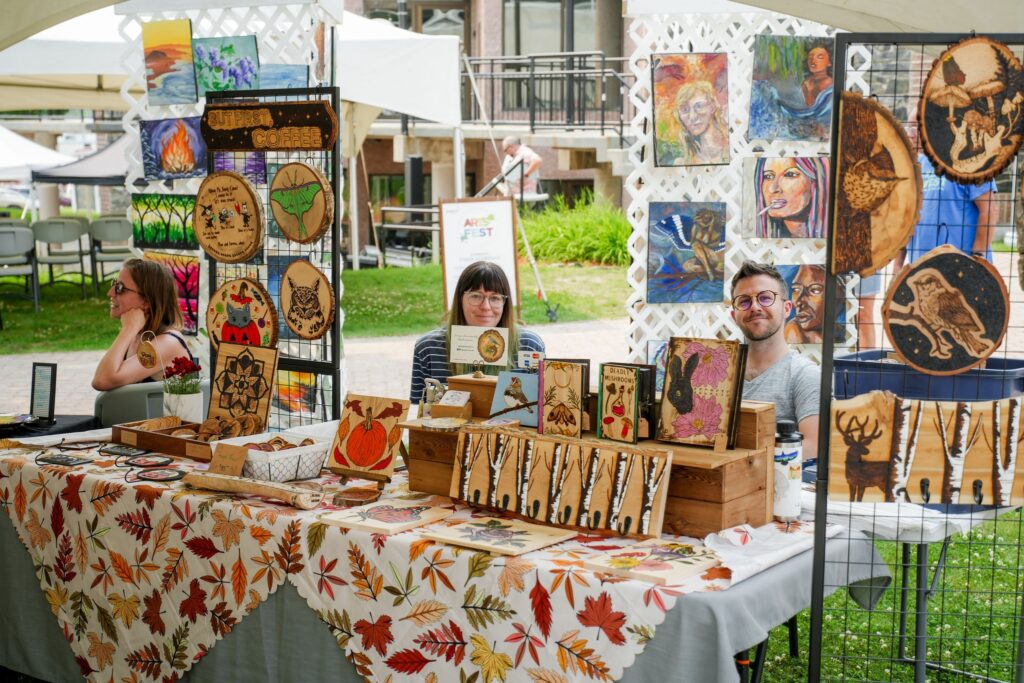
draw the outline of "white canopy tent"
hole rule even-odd
[[[30,179],[33,170],[42,170],[73,162],[75,158],[58,152],[36,143],[0,125],[0,180],[7,181],[22,181],[27,183]]]

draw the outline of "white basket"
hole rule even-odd
[[[316,443],[278,451],[265,451],[249,449],[242,472],[242,476],[253,479],[276,482],[282,482],[309,479],[319,476],[332,441],[316,439]],[[225,439],[218,442],[236,445],[265,442],[275,437],[280,437],[292,443],[298,443],[310,436],[303,434],[294,434],[286,431],[278,433],[269,433]]]

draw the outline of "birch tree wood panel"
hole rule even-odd
[[[538,432],[543,434],[581,437],[583,430],[583,416],[589,385],[589,362],[584,361],[552,360],[545,359],[541,364],[538,394],[541,402],[540,417],[538,424]]]
[[[932,375],[955,375],[978,366],[1001,345],[1009,320],[1009,295],[1004,279],[991,263],[983,258],[969,256],[951,245],[940,245],[901,271],[890,287],[882,309],[885,333],[898,354],[907,364],[924,373]]]
[[[990,505],[1021,505],[1024,500],[1024,465],[1018,455],[1021,427],[1022,397],[992,401],[966,402],[932,402],[902,399],[889,392],[875,391],[846,400],[834,401],[832,410],[829,497],[851,501],[973,504]]]
[[[607,530],[621,535],[644,537],[661,535],[671,462],[671,451],[536,434],[509,428],[467,427],[460,431],[450,491],[450,496],[475,505],[510,511],[545,524]]]

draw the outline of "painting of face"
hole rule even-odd
[[[833,43],[831,38],[760,35],[755,38],[749,122],[747,137],[751,140],[814,140],[827,141],[830,135],[833,85],[831,52]]]
[[[816,47],[809,50],[807,58],[808,70],[812,74],[818,74],[826,71],[831,65],[831,60],[828,51],[823,47]]]
[[[791,309],[786,318],[784,333],[786,341],[791,344],[822,344],[826,321],[825,312],[825,269],[824,265],[805,264],[801,265],[775,265],[785,281],[789,290]],[[842,343],[847,339],[846,322],[845,280],[840,280],[837,284],[836,321],[834,332],[835,343]]]
[[[823,239],[826,233],[828,210],[829,159],[820,157],[759,157],[745,161],[745,173],[753,182],[746,184],[744,191],[744,217],[743,234],[748,237],[770,238]]]
[[[678,166],[720,164],[730,163],[730,147],[728,117],[728,59],[725,53],[679,54],[654,55],[652,69],[654,83],[655,163],[659,166]]]
[[[705,133],[718,109],[717,104],[709,92],[710,88],[704,88],[703,83],[687,89],[680,89],[680,93],[685,96],[679,98],[679,105],[677,109],[677,115],[680,121],[691,136],[698,138]]]
[[[810,179],[800,171],[794,159],[778,158],[768,161],[761,175],[761,192],[768,200],[768,217],[781,219],[801,216],[808,209],[814,189]]]

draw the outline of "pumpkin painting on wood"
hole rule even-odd
[[[410,402],[406,400],[348,394],[344,402],[343,413],[332,446],[328,466],[333,471],[348,475],[376,479],[390,479],[394,471],[396,450],[401,437],[401,428],[397,425],[407,414]]]

